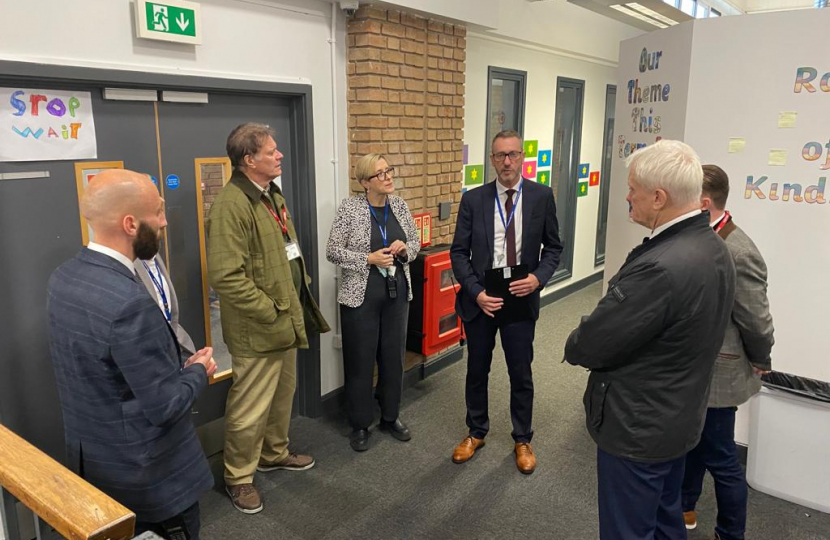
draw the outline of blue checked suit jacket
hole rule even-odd
[[[141,282],[122,264],[109,256],[84,248],[55,271],[49,280],[47,305],[49,317],[51,351],[63,413],[68,466],[79,475],[136,513],[138,521],[160,522],[182,512],[197,501],[201,494],[212,487],[213,479],[190,418],[191,405],[207,381],[205,369],[199,364],[184,369],[176,338],[157,305]]]

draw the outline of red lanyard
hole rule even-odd
[[[265,206],[269,212],[274,218],[280,226],[283,234],[288,235],[288,231],[285,224],[287,221],[287,213],[284,205],[282,208],[282,221],[280,218],[271,206],[264,201],[262,201]]]
[[[714,228],[714,232],[718,233],[730,220],[731,218],[731,214],[727,211],[726,210],[723,217],[720,221]]]

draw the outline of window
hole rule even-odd
[[[695,17],[699,19],[707,18],[709,15],[709,6],[698,1]]]
[[[582,123],[584,81],[558,77],[555,104],[553,162],[551,184],[555,197],[560,239],[564,247],[559,265],[552,279],[552,283],[571,277],[573,268],[578,169],[580,161],[580,147]]]
[[[721,13],[717,10],[711,7],[709,15],[711,17],[720,17],[721,15]]]
[[[695,16],[696,0],[681,0],[680,9],[687,14],[693,17]]]
[[[490,162],[491,144],[494,136],[502,130],[514,130],[523,134],[526,80],[527,72],[489,66],[488,71],[488,97],[484,161],[485,171],[485,181],[491,181],[495,179],[495,172]]]
[[[607,216],[609,201],[611,164],[614,147],[613,141],[614,133],[616,86],[608,84],[606,91],[605,118],[602,157],[600,168],[600,202],[598,212],[598,220],[595,251],[595,267],[605,263],[605,251],[607,232]]]

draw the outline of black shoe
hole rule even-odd
[[[411,438],[411,434],[409,429],[400,419],[396,419],[395,421],[389,422],[381,420],[378,426],[381,431],[387,431],[395,438],[401,441],[409,441]]]
[[[368,429],[359,429],[353,431],[350,436],[350,445],[353,450],[357,452],[362,452],[368,450],[369,433]]]

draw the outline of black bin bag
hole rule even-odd
[[[762,376],[762,382],[766,387],[786,392],[826,403],[830,403],[830,383],[789,374],[775,371]]]

